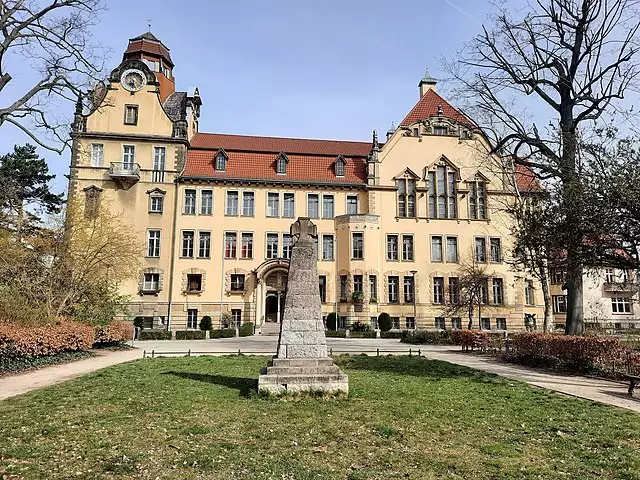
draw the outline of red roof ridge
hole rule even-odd
[[[324,142],[354,143],[356,144],[371,145],[371,142],[352,140],[330,139],[311,138],[301,137],[284,137],[261,135],[251,135],[227,133],[197,132],[194,136],[214,136],[236,137],[258,139],[283,140],[303,141]],[[194,147],[197,148],[210,148],[208,147]]]
[[[422,96],[403,120],[399,126],[407,126],[426,118],[438,115],[438,106],[442,106],[442,116],[451,118],[456,121],[470,126],[474,126],[473,122],[457,109],[454,107],[432,88]]]

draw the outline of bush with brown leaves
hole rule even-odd
[[[13,323],[0,323],[0,356],[23,357],[31,357],[50,356],[65,352],[89,350],[92,346],[94,341],[94,327],[87,325],[70,321],[63,320],[58,322],[36,327],[26,327]]]

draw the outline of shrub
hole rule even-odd
[[[407,330],[402,331],[401,342],[411,344],[445,345],[449,345],[453,344],[452,332],[448,330],[416,330],[414,331]]]
[[[210,338],[212,339],[227,338],[231,338],[235,337],[235,328],[223,328],[221,329],[214,329],[210,331]]]
[[[165,330],[144,330],[139,332],[139,340],[172,340],[172,332]]]
[[[372,331],[368,330],[370,331],[350,331],[350,337],[353,338],[376,338],[376,331]]]
[[[244,324],[239,327],[239,336],[241,337],[252,336],[254,333],[254,324],[250,322]]]
[[[37,357],[54,355],[65,352],[89,350],[94,342],[94,330],[92,326],[66,320],[33,328],[7,323],[0,324],[0,357]]]
[[[610,371],[614,369],[616,364],[620,365],[628,360],[627,351],[618,339],[588,336],[572,336],[537,333],[522,332],[513,335],[508,360],[526,365],[543,366],[565,369],[581,373]]]
[[[363,302],[364,300],[364,293],[361,291],[356,291],[352,293],[352,301],[355,302]]]
[[[206,315],[202,317],[202,318],[199,325],[200,330],[203,331],[212,330],[212,320],[210,316]]]
[[[325,336],[331,338],[346,338],[346,331],[343,330],[339,331],[333,330],[329,330],[325,332]]]
[[[370,325],[360,321],[357,321],[353,323],[349,326],[350,332],[366,332],[370,330]]]
[[[112,346],[120,344],[131,339],[133,334],[133,327],[131,323],[125,322],[111,322],[113,323],[103,326],[96,326],[95,331],[94,346]]]
[[[327,315],[326,320],[326,329],[330,331],[336,331],[337,329],[337,316],[335,312],[332,312]]]
[[[379,315],[378,320],[378,326],[382,333],[383,332],[388,332],[392,327],[392,322],[391,318],[389,314],[385,312],[384,312]]]
[[[144,328],[144,318],[140,316],[136,316],[133,321],[133,326],[137,328],[142,329]]]
[[[180,331],[176,331],[176,340],[202,340],[206,338],[206,332],[202,330],[182,330]]]
[[[402,336],[403,331],[381,331],[380,336],[381,338],[390,339],[400,339]]]
[[[504,345],[504,333],[500,332],[495,332],[480,330],[454,330],[452,333],[452,340],[454,344],[461,346],[463,350],[473,350],[478,349],[482,351],[491,350],[501,351]]]

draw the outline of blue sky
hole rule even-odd
[[[146,31],[150,19],[152,32],[169,47],[175,64],[174,73],[179,91],[198,85],[203,101],[200,131],[211,132],[369,141],[373,129],[378,129],[382,138],[392,121],[398,123],[418,99],[418,82],[427,66],[436,78],[443,75],[438,66],[440,56],[451,56],[478,31],[488,12],[489,2],[474,0],[407,0],[400,2],[373,0],[326,0],[313,2],[308,0],[182,1],[159,0],[155,1],[107,0],[107,8],[94,32],[97,41],[111,49],[109,69],[117,66],[129,39]],[[68,172],[69,152],[59,155],[40,149],[57,178],[53,185],[59,192],[67,188],[63,174]],[[25,143],[28,137],[10,126],[3,126],[0,132],[0,153],[10,152],[14,143]],[[14,62],[10,71],[28,77],[27,68]],[[74,108],[68,104],[63,112],[69,116]],[[437,89],[447,90],[442,83]]]

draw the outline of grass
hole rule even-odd
[[[420,357],[339,357],[338,362],[350,377],[350,398],[342,400],[307,399],[292,401],[259,398],[255,395],[257,372],[267,362],[265,357],[206,357],[145,359],[112,367],[59,385],[0,402],[0,477],[32,479],[297,479],[556,479],[640,479],[640,415],[592,402],[566,397],[466,368]]]

